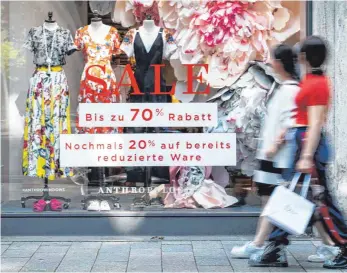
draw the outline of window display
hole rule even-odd
[[[15,132],[18,139],[24,136],[22,174],[15,165],[21,166],[16,159],[10,160],[14,175],[9,181],[13,193],[4,204],[4,210],[12,211],[23,205],[23,212],[60,211],[64,208],[75,212],[123,210],[166,210],[192,208],[197,209],[218,209],[236,211],[242,207],[251,210],[260,206],[260,198],[254,190],[253,175],[259,163],[256,156],[262,122],[266,114],[266,106],[272,93],[280,84],[268,63],[272,46],[284,42],[293,45],[300,40],[300,16],[302,12],[300,1],[252,1],[248,2],[230,1],[134,1],[93,1],[82,3],[73,0],[54,4],[47,1],[42,12],[34,4],[35,16],[30,23],[37,26],[27,29],[28,24],[23,18],[21,29],[26,32],[27,38],[19,31],[9,34],[19,39],[18,48],[27,47],[33,56],[27,56],[21,51],[26,60],[22,73],[32,71],[33,67],[28,58],[33,57],[34,69],[28,92],[24,91],[26,87],[16,83],[21,96],[28,96],[25,104],[17,100],[15,108],[18,116],[8,117],[16,123],[24,122],[24,132]],[[170,139],[173,134],[195,133],[191,141],[203,140],[206,134],[235,134],[236,144],[232,152],[236,154],[236,166],[228,162],[222,166],[204,166],[187,164],[141,166],[137,165],[111,166],[80,165],[77,157],[75,165],[66,166],[60,161],[61,145],[61,135],[92,135],[96,139],[103,139],[96,134],[114,134],[115,142],[121,140],[123,135],[154,134],[158,137]],[[129,108],[134,108],[136,103],[156,105],[154,109],[148,107],[142,114],[144,118],[142,127],[128,126],[85,126],[81,121],[80,111],[81,104],[97,104],[102,108],[105,103],[111,104],[116,114],[119,104],[129,104]],[[216,126],[174,127],[169,122],[164,126],[151,126],[148,114],[163,116],[166,108],[158,103],[175,103],[189,109],[189,103],[217,104],[217,122]],[[10,3],[24,14],[30,14],[30,5],[23,3]],[[188,156],[197,158],[199,151],[193,147]],[[44,195],[33,198],[29,193],[44,191]],[[63,197],[51,197],[49,193],[58,190]],[[118,151],[118,156],[126,155],[132,148]],[[203,147],[211,150],[211,157],[217,145]],[[146,145],[159,147],[158,143],[147,141]],[[26,106],[24,117],[20,117],[21,109]],[[162,94],[154,94],[159,85]],[[147,151],[139,144],[135,149]],[[136,94],[135,83],[142,94]],[[9,73],[16,74],[17,70],[13,69]],[[29,199],[37,199],[32,205]],[[186,91],[191,87],[194,93]],[[9,155],[16,157],[18,152]],[[50,17],[45,21],[48,11]],[[129,76],[129,64],[132,70]]]

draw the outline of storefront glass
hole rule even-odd
[[[2,210],[8,213],[40,211],[92,211],[180,209],[186,208],[235,210],[259,207],[260,199],[252,181],[253,170],[257,168],[256,153],[261,122],[266,112],[266,98],[276,86],[276,78],[267,64],[272,47],[282,41],[294,46],[303,35],[304,3],[299,1],[108,1],[5,1],[1,3],[2,59],[2,120]],[[109,103],[116,110],[130,103],[153,103],[151,107],[138,113],[144,124],[153,115],[157,117],[165,116],[169,110],[160,103],[183,105],[180,109],[190,109],[191,116],[184,115],[181,127],[172,125],[181,118],[174,111],[167,123],[131,126],[114,117],[116,126],[107,125],[91,127],[79,124],[82,110],[101,113],[104,106],[91,109],[88,103]],[[134,145],[138,158],[128,159],[126,165],[121,165],[121,156],[127,156],[127,152],[117,154],[117,159],[106,153],[97,154],[97,148],[90,149],[89,156],[98,158],[99,163],[95,165],[85,153],[67,153],[61,157],[59,151],[67,148],[60,145],[61,134],[106,134],[116,137],[134,137]],[[143,161],[139,156],[150,157],[152,148],[165,139],[172,139],[185,134],[193,141],[206,144],[208,166],[187,164],[182,162],[198,161],[199,152],[189,154],[189,159],[181,159],[182,165],[167,164],[165,160],[156,164],[152,158],[151,166],[136,166],[130,162]],[[236,146],[221,155],[219,150],[226,133],[235,141]],[[202,118],[203,108],[208,112],[210,105],[216,105],[215,122],[210,124],[208,116]],[[181,144],[171,149],[183,157],[188,145]],[[175,94],[149,95],[156,88],[165,91],[175,90]],[[138,95],[133,81],[147,95]],[[90,120],[101,122],[100,116],[90,115]],[[219,138],[211,138],[216,133],[224,134]],[[141,147],[141,136],[145,139],[145,146]],[[235,155],[235,162],[225,160]],[[207,103],[197,105],[194,109],[194,103]],[[93,139],[96,146],[98,137]]]

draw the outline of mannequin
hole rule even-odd
[[[143,24],[140,28],[139,26],[139,33],[143,42],[147,52],[149,52],[153,44],[156,39],[160,29],[160,27],[156,26],[154,20],[148,19],[146,20],[144,20]]]
[[[69,91],[65,74],[62,67],[66,64],[65,55],[71,55],[75,50],[75,46],[70,31],[59,26],[56,21],[52,19],[53,15],[51,10],[42,26],[31,28],[24,45],[28,49],[33,52],[36,69],[30,80],[30,84],[28,92],[28,100],[30,103],[26,110],[25,117],[24,143],[23,150],[23,174],[27,176],[43,178],[44,182],[43,194],[40,196],[29,196],[21,198],[22,207],[26,207],[26,200],[37,200],[33,205],[34,211],[41,212],[46,209],[48,203],[52,211],[59,211],[63,208],[69,208],[70,199],[58,196],[51,196],[49,192],[49,180],[54,180],[58,178],[65,178],[73,175],[71,168],[59,167],[59,149],[52,143],[59,143],[60,132],[67,135],[71,130],[69,119],[70,112]],[[31,139],[43,139],[39,147],[40,153],[37,146]],[[53,97],[57,103],[50,106],[50,102]],[[62,115],[54,115],[57,111]],[[63,204],[57,200],[66,202]],[[63,47],[66,50],[59,50]]]
[[[50,30],[48,31],[53,31],[57,29],[58,28],[58,24],[54,21],[55,22],[49,22],[45,21],[43,25],[45,29]]]
[[[112,27],[104,24],[103,24],[102,20],[98,15],[97,11],[94,11],[94,18],[91,19],[91,23],[88,27],[88,31],[90,35],[94,42],[99,43],[103,43],[103,41],[105,37],[109,32],[111,28]]]

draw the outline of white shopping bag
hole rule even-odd
[[[300,235],[304,233],[315,209],[315,204],[314,204],[306,199],[311,176],[307,174],[305,176],[300,195],[293,192],[299,180],[301,173],[296,173],[291,183],[289,188],[282,186],[277,186],[269,200],[263,211],[262,216],[266,216],[271,223],[293,235]]]

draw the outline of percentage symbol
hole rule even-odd
[[[164,115],[163,108],[157,108],[156,111],[156,115],[159,116],[163,116]]]
[[[155,147],[155,143],[154,140],[149,140],[148,143],[150,147]]]

